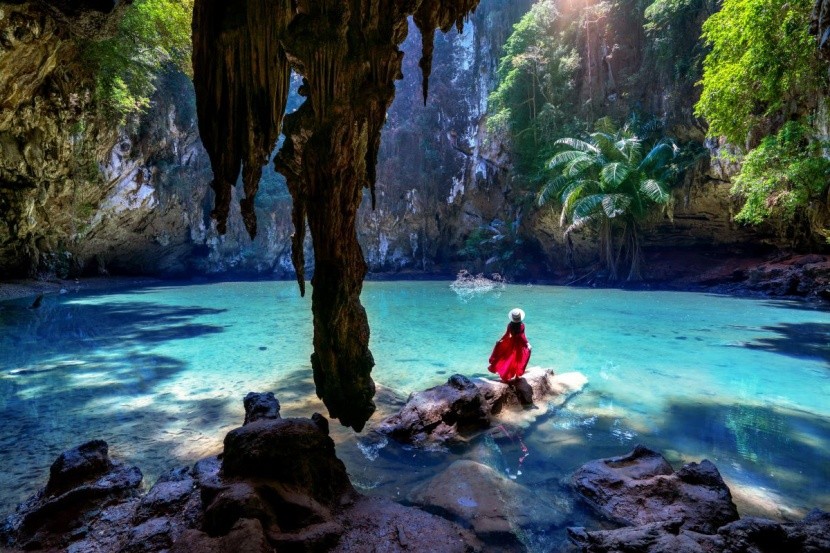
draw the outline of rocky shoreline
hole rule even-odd
[[[743,297],[806,300],[819,306],[830,305],[830,255],[782,253],[763,257],[741,257],[700,254],[688,255],[677,255],[670,252],[654,252],[647,263],[646,279],[642,281],[609,283],[601,275],[591,271],[570,275],[555,275],[550,278],[526,280],[518,279],[514,283],[599,288],[618,288],[636,290],[662,290],[713,293]],[[147,276],[101,276],[70,279],[20,279],[0,282],[0,301],[33,298],[40,294],[98,291],[125,287],[146,286],[170,281],[161,277]],[[367,281],[438,281],[455,279],[455,274],[450,272],[430,272],[405,271],[389,273],[368,273]],[[184,283],[236,280],[233,274],[227,274],[180,280]],[[264,275],[247,275],[252,280],[271,278]],[[275,280],[293,280],[293,277],[281,277]],[[245,274],[236,276],[244,279]]]
[[[144,494],[141,489],[143,477],[141,469],[111,460],[107,443],[96,439],[61,454],[52,465],[47,485],[26,501],[0,525],[0,551],[66,551],[72,553],[112,553],[307,551],[364,552],[433,551],[524,551],[508,518],[508,506],[500,497],[489,497],[487,490],[493,486],[512,494],[524,488],[484,465],[470,461],[452,464],[443,478],[476,477],[481,502],[489,511],[486,517],[476,506],[476,525],[451,514],[435,513],[438,504],[451,502],[439,480],[427,483],[413,494],[407,505],[357,492],[330,438],[328,419],[316,413],[310,418],[282,418],[280,405],[273,393],[250,393],[244,398],[245,422],[225,436],[223,453],[198,461],[194,466],[171,469]],[[456,374],[442,387],[445,395],[462,381],[469,401],[475,396],[488,407],[482,418],[503,417],[530,409],[540,412],[547,401],[562,402],[586,383],[578,373],[556,378],[549,370],[531,369],[527,377],[509,385],[477,379],[475,383]],[[455,417],[460,402],[448,403],[443,414],[433,411],[445,421]]]
[[[52,465],[47,484],[0,524],[0,551],[65,551],[69,553],[109,553],[340,552],[345,553],[423,551],[450,552],[517,552],[543,550],[528,543],[527,537],[540,528],[565,528],[570,520],[566,504],[541,500],[537,490],[526,487],[479,461],[461,458],[413,490],[403,503],[358,493],[336,453],[327,418],[315,413],[311,418],[282,418],[278,401],[272,393],[250,393],[244,398],[245,422],[225,436],[223,453],[168,472],[143,493],[141,469],[110,460],[107,443],[96,439],[61,454]],[[688,464],[675,471],[661,454],[639,445],[627,455],[588,462],[574,472],[568,484],[573,501],[584,503],[602,522],[600,528],[567,527],[570,544],[555,550],[562,552],[605,553],[639,552],[646,553],[820,553],[830,550],[830,513],[814,510],[799,522],[781,522],[755,517],[740,517],[728,488],[714,465],[707,460]],[[464,444],[464,429],[479,430],[505,416],[522,416],[549,401],[564,401],[577,378],[565,375],[558,380],[549,371],[533,370],[529,380],[506,385],[454,375],[447,384],[412,395],[406,405],[371,431],[424,447],[436,442]],[[430,413],[443,423],[431,425],[436,435],[423,432]],[[394,432],[409,420],[420,432]],[[429,403],[431,410],[413,418],[411,414]]]

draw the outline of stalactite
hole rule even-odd
[[[395,94],[394,80],[401,78],[402,53],[397,46],[407,37],[407,17],[412,14],[425,39],[422,63],[425,100],[427,95],[435,29],[460,28],[479,0],[230,0],[197,0],[194,16],[194,67],[201,131],[215,171],[216,217],[222,230],[228,211],[230,190],[243,162],[246,193],[243,208],[246,225],[253,216],[253,199],[262,164],[276,139],[285,102],[289,65],[305,79],[300,90],[307,100],[297,111],[285,117],[283,129],[285,140],[274,165],[285,176],[294,204],[292,219],[296,230],[292,240],[292,258],[301,292],[305,293],[303,245],[307,223],[315,254],[312,300],[314,324],[314,353],[312,357],[315,385],[331,416],[359,431],[374,411],[374,384],[370,376],[374,360],[368,348],[370,326],[359,299],[366,268],[354,226],[364,187],[371,189],[373,206],[377,157],[386,113]],[[272,68],[277,79],[271,80],[264,68]]]
[[[288,93],[290,66],[280,45],[280,38],[294,15],[290,0],[250,0],[231,2],[219,2],[211,0],[198,0],[194,6],[193,64],[200,132],[214,170],[213,188],[216,195],[213,217],[221,235],[225,232],[231,197],[231,187],[235,186],[244,162],[243,180],[246,196],[242,203],[242,214],[247,229],[252,238],[256,235],[256,218],[254,210],[254,199],[258,189],[262,166],[266,163],[276,143]]]

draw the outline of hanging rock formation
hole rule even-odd
[[[410,0],[396,3],[376,0],[236,0],[232,2],[197,0],[194,10],[194,73],[201,134],[213,166],[216,204],[213,214],[220,233],[225,229],[232,188],[241,169],[247,198],[242,201],[243,218],[252,237],[257,229],[252,206],[262,168],[275,146],[286,102],[290,69],[305,77],[300,92],[307,100],[298,110],[285,118],[285,142],[274,164],[285,175],[294,204],[292,217],[295,228],[292,259],[304,294],[304,255],[302,247],[307,221],[315,253],[312,304],[315,334],[312,361],[317,392],[333,417],[359,431],[374,411],[374,384],[369,374],[375,362],[368,348],[369,325],[359,297],[367,267],[354,228],[364,186],[374,192],[380,132],[395,92],[394,81],[401,78],[402,53],[397,46],[407,37],[407,18],[411,14],[430,47],[424,48],[421,63],[426,94],[431,63],[431,39],[436,28],[462,27],[465,16],[477,6],[478,0]]]

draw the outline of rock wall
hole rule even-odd
[[[233,189],[226,235],[220,236],[209,216],[214,200],[209,162],[197,131],[192,84],[181,74],[163,75],[149,111],[122,127],[97,118],[89,76],[79,62],[78,42],[93,32],[110,31],[123,6],[108,14],[92,5],[72,8],[61,2],[4,3],[0,10],[0,271],[5,277],[115,273],[245,273],[293,277],[291,258],[291,200],[283,177],[266,164],[254,206],[259,231],[254,241],[248,237],[240,213],[241,186]],[[412,22],[403,49],[403,80],[397,83],[396,98],[387,114],[378,160],[375,211],[367,191],[358,214],[358,236],[370,273],[454,273],[462,267],[477,272],[508,271],[510,277],[538,277],[593,263],[596,252],[590,235],[576,238],[570,258],[555,214],[536,209],[512,179],[509,154],[502,145],[488,140],[486,129],[487,96],[496,84],[495,71],[504,41],[533,1],[483,0],[460,35],[456,30],[435,36],[429,99],[424,107],[418,61],[422,38]],[[578,30],[579,53],[585,63],[577,81],[582,101],[594,114],[622,116],[635,106],[666,119],[671,133],[685,140],[703,140],[704,128],[691,112],[698,93],[691,82],[657,70],[642,30],[642,16],[609,11]],[[768,229],[742,227],[731,220],[739,205],[729,192],[736,165],[717,157],[724,145],[709,142],[710,154],[675,192],[673,218],[658,215],[643,235],[648,249],[713,249],[735,251],[790,246]],[[575,20],[596,1],[565,2],[561,16]],[[288,114],[300,107],[299,77],[293,76],[287,109]],[[695,37],[706,14],[704,8],[688,19],[688,37]],[[304,249],[308,275],[315,263],[308,242]]]

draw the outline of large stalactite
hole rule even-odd
[[[314,325],[314,352],[312,362],[317,392],[335,418],[359,431],[374,411],[374,384],[370,375],[374,362],[369,346],[369,324],[359,298],[367,269],[354,226],[364,187],[370,189],[374,206],[375,166],[386,112],[395,94],[394,80],[401,78],[402,53],[398,47],[407,35],[407,18],[412,15],[424,38],[422,62],[425,101],[432,62],[432,42],[436,28],[447,32],[454,24],[461,30],[465,17],[479,4],[477,0],[196,0],[194,14],[194,75],[201,134],[213,165],[216,202],[213,214],[220,232],[224,232],[233,187],[241,170],[246,196],[242,203],[243,218],[252,237],[256,230],[253,202],[261,171],[276,143],[285,107],[290,68],[304,77],[300,93],[307,99],[298,111],[285,117],[283,132],[286,138],[274,164],[286,176],[293,203],[294,240],[292,256],[302,294],[305,290],[303,243],[308,222],[315,254],[312,301]]]

